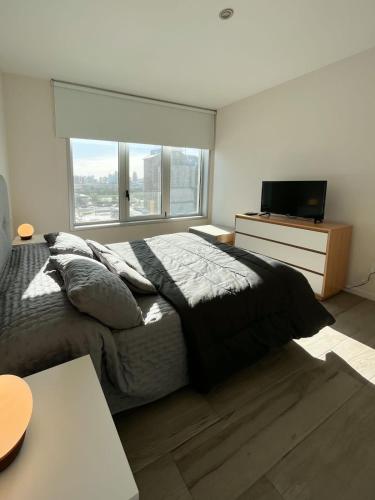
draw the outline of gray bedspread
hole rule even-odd
[[[90,354],[99,378],[105,370],[109,380],[123,391],[127,389],[126,381],[117,352],[117,348],[111,331],[106,327],[94,319],[77,311],[70,303],[63,289],[57,272],[48,269],[49,250],[45,244],[15,246],[2,274],[0,282],[0,373],[11,373],[23,376],[36,372],[83,355]]]
[[[137,296],[138,303],[142,311],[145,324],[132,329],[113,332],[121,363],[124,368],[127,382],[128,393],[124,394],[102,381],[102,385],[113,413],[132,407],[141,405],[158,399],[184,386],[189,383],[186,348],[179,315],[170,303],[161,296],[157,295]]]
[[[25,376],[48,368],[83,355],[90,354],[112,412],[116,412],[155,400],[183,386],[188,383],[186,352],[179,316],[173,307],[159,295],[136,297],[144,317],[144,325],[127,330],[112,331],[96,320],[76,310],[68,300],[58,273],[47,266],[50,254],[46,243],[13,247],[11,256],[0,278],[0,374],[9,373]]]
[[[195,235],[180,233],[151,238],[146,240],[108,245],[130,264],[144,274],[156,285],[162,296],[137,297],[146,324],[128,330],[112,331],[95,319],[76,310],[68,300],[57,272],[49,267],[49,251],[46,243],[14,247],[2,273],[0,281],[0,373],[12,373],[25,376],[86,354],[90,354],[112,410],[117,411],[151,401],[171,392],[188,383],[187,366],[189,361],[189,375],[196,387],[206,390],[238,368],[256,359],[270,347],[280,345],[292,338],[311,335],[334,320],[315,299],[311,290],[303,276],[279,262],[232,247],[209,244]]]

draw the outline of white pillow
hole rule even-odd
[[[90,240],[86,240],[86,242],[97,258],[113,273],[121,277],[132,291],[141,294],[156,294],[157,290],[150,280],[149,280],[127,264],[121,257],[111,250],[97,242]]]
[[[61,232],[56,233],[50,233],[43,235],[49,247],[51,255],[67,254],[71,254],[80,255],[87,257],[92,258],[94,257],[93,252],[83,239],[73,234],[69,233]]]

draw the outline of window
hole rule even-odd
[[[73,184],[74,190],[74,221],[76,224],[101,222],[106,221],[119,221],[119,216],[118,143],[105,141],[90,141],[78,139],[72,139],[71,144],[74,172]]]
[[[129,143],[80,139],[70,139],[71,164],[72,218],[73,225],[80,226],[95,224],[176,217],[198,216],[204,214],[207,195],[208,150]]]
[[[170,167],[170,210],[171,216],[181,216],[185,214],[197,215],[200,211],[200,193],[201,171],[201,150],[188,148],[171,148]]]
[[[161,188],[161,165],[162,147],[149,145],[137,144],[128,144],[129,182],[129,207],[130,217],[157,215],[161,216],[161,201],[162,197]]]

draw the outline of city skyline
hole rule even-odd
[[[94,177],[98,179],[104,177],[118,173],[118,142],[72,138],[71,140],[72,154],[74,162],[74,177]],[[134,143],[129,143],[128,145],[131,151],[131,170],[136,172],[139,178],[144,178],[144,159],[149,156],[151,151],[161,149],[161,145],[150,145]],[[177,148],[184,151],[187,155],[196,154],[197,150],[193,148]]]

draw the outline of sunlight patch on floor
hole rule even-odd
[[[331,327],[326,327],[313,337],[309,338],[295,340],[294,342],[304,349],[310,355],[317,359],[326,361],[329,353],[333,353],[337,355],[355,371],[368,381],[375,381],[375,349],[338,331]]]

